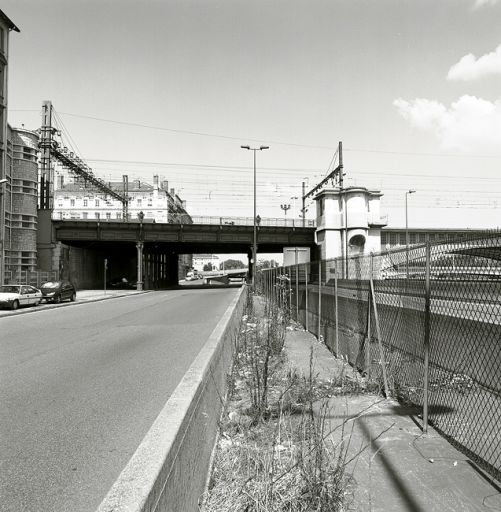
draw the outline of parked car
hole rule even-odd
[[[191,281],[196,280],[203,279],[203,276],[200,272],[196,271],[189,271],[186,276],[185,280],[187,281]]]
[[[138,283],[129,281],[127,278],[123,277],[112,278],[107,284],[108,289],[135,289],[137,288],[137,284]]]
[[[0,307],[7,307],[13,310],[17,309],[21,306],[35,305],[36,306],[42,301],[42,292],[38,289],[32,286],[28,285],[9,284],[0,287]]]
[[[41,291],[43,298],[46,302],[59,303],[64,300],[76,301],[76,290],[74,286],[71,282],[63,280],[57,281],[51,281],[43,283],[41,287]]]

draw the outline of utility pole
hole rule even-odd
[[[306,209],[305,204],[306,198],[305,196],[306,192],[306,188],[305,190],[306,184],[304,180],[302,183],[302,207],[301,211],[302,215],[302,222],[303,228],[305,225],[305,215]]]
[[[128,212],[128,192],[129,194],[128,185],[128,175],[123,175],[123,190],[124,200],[122,204],[123,208],[122,217],[123,215],[123,222],[127,222]]]
[[[52,137],[53,133],[52,122],[52,106],[51,101],[44,101],[42,107],[42,125],[40,135],[40,147],[41,151],[40,170],[40,181],[39,185],[40,189],[40,201],[39,205],[41,210],[44,210],[52,208],[52,175],[51,152],[53,141]]]
[[[348,277],[348,221],[347,202],[347,198],[346,193],[343,193],[344,187],[344,169],[343,162],[342,141],[339,141],[338,150],[339,159],[338,174],[338,181],[342,199],[343,207],[344,222],[343,237],[342,244],[343,242],[343,262],[344,278],[347,279]]]

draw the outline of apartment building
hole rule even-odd
[[[128,219],[137,219],[141,211],[144,216],[144,222],[174,223],[181,221],[190,222],[191,218],[186,210],[186,203],[176,194],[175,189],[168,189],[168,181],[159,182],[159,175],[153,175],[153,184],[136,179],[126,185],[122,182],[109,182],[111,189],[123,196],[125,186],[129,199],[127,211]],[[110,221],[119,221],[124,220],[124,213],[123,204],[118,200],[104,194],[93,187],[87,185],[76,177],[66,184],[63,180],[68,177],[60,175],[56,181],[56,188],[54,192],[54,207],[52,218],[59,220],[68,220],[72,219]]]
[[[9,249],[10,239],[6,239],[11,233],[7,227],[6,221],[10,215],[12,208],[12,203],[11,199],[12,191],[12,185],[11,181],[12,173],[12,146],[9,140],[9,129],[7,123],[8,87],[9,34],[12,31],[20,32],[16,26],[7,16],[4,12],[0,10],[0,284],[4,283],[4,276],[6,265],[6,256]]]

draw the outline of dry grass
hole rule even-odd
[[[266,315],[260,313],[254,300],[248,307],[242,326],[237,355],[229,382],[229,393],[215,454],[209,489],[204,499],[203,512],[306,512],[311,511],[326,512],[343,511],[346,486],[350,476],[346,474],[347,456],[350,436],[344,432],[344,423],[340,426],[334,442],[327,419],[331,412],[328,405],[329,397],[346,391],[342,382],[318,382],[315,378],[310,357],[310,375],[305,378],[286,368],[283,349],[287,319],[277,307],[266,306]]]

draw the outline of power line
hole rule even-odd
[[[265,142],[272,144],[307,148],[318,149],[335,149],[335,147],[328,146],[301,144],[265,139],[257,139],[245,136],[241,137],[230,136],[197,131],[177,129],[137,123],[109,119],[63,112],[59,114],[74,117],[127,126],[132,126],[142,128],[181,134],[192,135],[239,141]]]
[[[337,150],[337,146],[316,145],[296,143],[263,139],[256,139],[248,137],[238,137],[205,132],[163,127],[139,123],[116,120],[66,112],[59,112],[59,114],[78,118],[110,123],[127,126],[131,126],[168,132],[217,138],[240,141],[245,140],[249,140],[253,142],[262,142],[265,140],[269,143],[280,145],[292,146],[316,149]],[[482,155],[463,153],[459,154],[449,153],[406,152],[402,151],[386,150],[366,148],[350,148],[344,147],[344,151],[354,152],[384,154],[432,157],[474,158],[482,158],[501,159],[501,155]],[[8,109],[12,112],[40,112],[40,109]]]

